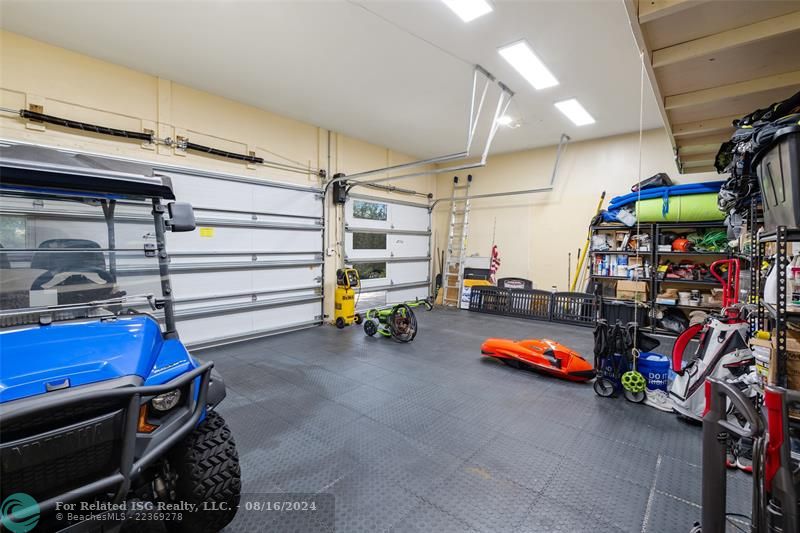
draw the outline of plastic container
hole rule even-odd
[[[760,346],[753,346],[752,351],[754,355],[756,364],[755,364],[757,376],[762,387],[766,386],[768,378],[771,350],[768,348]]]
[[[800,126],[790,126],[776,131],[773,137],[772,146],[758,159],[754,163],[761,187],[763,201],[765,229],[773,230],[778,226],[796,227],[800,226]]]
[[[623,324],[638,321],[640,328],[649,324],[647,313],[648,309],[642,306],[638,306],[631,302],[625,302],[609,300],[603,300],[601,310],[601,318],[607,320],[608,323],[612,325],[619,321]]]
[[[669,382],[670,362],[669,358],[664,355],[652,352],[641,352],[637,362],[637,369],[645,378],[647,382],[647,388],[651,390],[660,390],[667,391]]]

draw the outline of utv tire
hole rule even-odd
[[[164,522],[168,530],[177,533],[216,533],[229,524],[236,514],[240,500],[241,482],[239,461],[235,443],[230,431],[222,416],[213,411],[208,411],[204,422],[184,438],[170,453],[170,464],[178,476],[175,489],[178,503],[187,502],[195,505],[199,510],[182,514],[184,520]]]

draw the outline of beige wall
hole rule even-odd
[[[638,180],[639,134],[634,133],[569,144],[561,159],[553,191],[531,195],[476,200],[472,202],[467,255],[489,256],[493,240],[498,245],[502,262],[498,277],[521,277],[533,280],[539,288],[548,289],[553,286],[564,291],[567,285],[568,252],[572,252],[572,268],[575,269],[577,250],[584,245],[589,223],[594,213],[602,191],[607,191],[605,206],[612,197],[630,192],[630,186]],[[471,172],[473,176],[471,194],[530,189],[547,186],[551,178],[556,152],[556,146],[489,157],[486,167],[463,172],[461,178]],[[714,173],[679,175],[673,161],[670,143],[664,129],[644,132],[642,147],[642,176],[647,177],[659,172],[667,172],[676,184],[719,179]],[[446,244],[446,231],[449,220],[449,202],[441,202],[435,210],[436,247],[443,250]],[[450,196],[452,189],[452,175],[440,175],[437,180],[437,196]]]
[[[328,157],[328,131],[323,129],[143,73],[102,61],[2,30],[0,34],[0,106],[15,109],[28,108],[30,104],[42,105],[45,113],[91,123],[136,131],[152,129],[162,138],[181,135],[203,144],[238,152],[254,151],[259,157],[306,167],[326,168]],[[84,134],[50,125],[44,127],[28,123],[12,115],[0,113],[0,137],[80,150],[313,186],[321,185],[317,177],[274,170],[263,166],[249,167],[245,164],[191,153],[185,154],[164,146],[144,148],[141,144],[98,135]],[[378,146],[333,132],[331,136],[331,174],[338,172],[351,173],[414,159]],[[331,315],[333,306],[334,273],[340,261],[336,233],[330,233],[331,245],[338,251],[332,260],[327,260],[325,270],[326,312]],[[434,177],[428,176],[399,181],[393,184],[427,193],[435,188]],[[340,228],[341,209],[336,209],[328,222],[328,228]],[[370,194],[381,196],[381,191],[363,189]]]
[[[328,159],[328,131],[208,93],[7,32],[0,32],[0,106],[18,109],[33,104],[43,105],[45,113],[131,130],[154,129],[160,137],[184,135],[195,141],[238,152],[254,151],[260,157],[299,165],[326,168]],[[488,255],[494,238],[502,254],[501,276],[518,276],[533,279],[540,288],[567,286],[567,252],[575,254],[585,241],[586,230],[602,189],[611,197],[626,192],[637,178],[638,134],[629,134],[596,140],[570,144],[562,160],[554,190],[550,193],[474,201],[472,207],[468,254]],[[169,148],[146,149],[137,143],[84,134],[52,126],[42,128],[6,114],[0,114],[0,137],[294,183],[320,185],[317,178],[193,154],[182,155]],[[473,194],[534,188],[549,183],[556,151],[555,147],[491,156],[486,167],[473,170]],[[347,173],[409,161],[414,158],[335,132],[331,134],[331,173]],[[651,130],[644,134],[642,156],[643,177],[665,170],[679,183],[715,179],[714,174],[677,176],[665,131]],[[332,260],[325,261],[327,312],[332,312],[333,274],[340,262],[338,246],[341,210],[337,209],[328,221],[330,246],[338,250]],[[399,180],[392,185],[450,196],[452,174]],[[444,248],[449,204],[443,201],[436,209],[434,232],[435,245]],[[361,189],[365,193],[382,196],[380,191]]]

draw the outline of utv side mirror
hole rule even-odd
[[[166,222],[168,229],[174,232],[184,232],[193,231],[196,226],[193,209],[191,204],[186,202],[173,202],[168,204],[168,210],[170,219]]]

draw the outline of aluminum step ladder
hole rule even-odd
[[[442,302],[445,306],[454,307],[459,307],[462,289],[469,223],[470,204],[469,191],[472,180],[472,175],[468,175],[465,183],[461,183],[456,175],[453,180],[453,188],[451,198],[451,208],[446,258],[442,274],[443,292]]]

